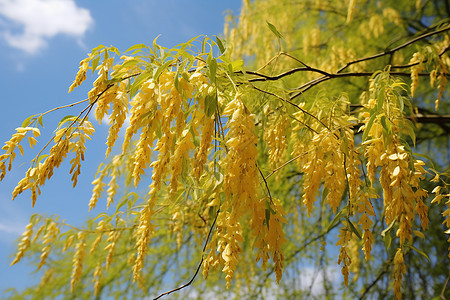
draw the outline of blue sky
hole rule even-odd
[[[161,35],[157,42],[164,46],[171,47],[200,34],[219,35],[223,32],[224,12],[230,10],[239,14],[241,0],[216,1],[204,0],[129,0],[90,1],[58,0],[0,0],[0,123],[0,143],[7,141],[24,120],[30,115],[46,111],[52,108],[85,99],[90,86],[89,82],[69,95],[67,91],[77,72],[79,63],[91,49],[101,44],[108,46],[112,45],[123,51],[137,43],[151,44],[156,35]],[[102,160],[105,150],[106,128],[95,124],[97,131],[89,145],[77,188],[72,189],[67,167],[63,166],[55,172],[54,177],[44,187],[35,207],[31,207],[30,195],[26,192],[11,202],[11,194],[17,182],[23,177],[29,162],[39,150],[39,144],[33,151],[24,143],[26,154],[23,158],[18,155],[12,170],[0,184],[0,291],[8,287],[20,288],[39,281],[38,275],[29,273],[33,270],[23,263],[10,267],[11,255],[16,249],[14,241],[23,231],[32,213],[57,214],[71,224],[80,225],[88,216],[93,216],[101,210],[88,213],[88,204],[91,193],[91,185],[97,166]],[[55,113],[44,121],[45,130],[51,133],[61,118],[69,114],[77,114],[77,109],[70,109]],[[39,140],[45,144],[50,135],[44,134]]]

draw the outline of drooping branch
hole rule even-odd
[[[267,75],[257,71],[236,72],[239,74],[244,74],[253,75],[258,77],[249,79],[248,82],[276,81],[285,77],[301,72],[311,72],[321,74],[324,76],[312,80],[301,85],[292,91],[291,99],[295,98],[311,88],[325,81],[336,78],[351,77],[369,77],[373,75],[373,72],[352,72],[340,73],[350,66],[357,63],[375,59],[387,55],[389,55],[421,40],[434,35],[450,30],[450,26],[445,27],[431,32],[428,32],[410,40],[397,47],[369,56],[351,61],[344,66],[338,69],[336,73],[330,73],[323,70],[311,67],[300,61],[299,62],[304,66],[291,69],[277,75]],[[391,72],[391,75],[408,77],[412,75],[408,72]],[[416,65],[417,64],[409,64],[401,66],[394,66],[392,67],[398,69],[407,68]],[[450,49],[447,47],[438,55],[441,56]],[[421,73],[417,76],[429,76],[429,73]]]
[[[408,46],[418,41],[426,38],[430,36],[434,35],[450,30],[450,25],[445,27],[438,30],[426,33],[419,36],[408,41],[403,44],[392,49],[381,52],[374,55],[359,59],[353,61],[348,63],[337,71],[337,74],[341,72],[351,65],[361,62],[370,60],[378,58],[387,55],[391,54]]]
[[[202,250],[202,257],[194,274],[191,279],[187,283],[180,286],[169,291],[165,292],[154,298],[154,300],[156,300],[164,296],[180,290],[185,288],[192,284],[192,283],[196,277],[203,263],[204,259],[204,253],[208,244],[210,237],[215,225],[218,216],[220,212],[220,207],[217,211],[215,218],[211,226],[207,236],[205,242],[204,246]]]
[[[364,299],[372,287],[374,287],[379,280],[382,279],[383,275],[390,271],[392,264],[392,260],[387,260],[389,261],[386,261],[383,267],[375,279],[375,280],[365,287],[364,291],[363,291],[358,299],[360,300]]]

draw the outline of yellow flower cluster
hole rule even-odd
[[[319,188],[322,183],[327,191],[326,202],[335,213],[341,202],[342,196],[347,186],[348,182],[347,176],[352,179],[352,190],[358,188],[360,183],[358,167],[359,163],[355,158],[351,160],[344,157],[349,154],[342,151],[342,140],[337,138],[328,128],[323,128],[320,132],[312,134],[312,138],[306,142],[304,141],[295,144],[293,154],[293,156],[303,156],[298,159],[297,164],[304,175],[303,191],[302,202],[306,205],[308,216],[310,216]],[[356,171],[356,175],[352,174]]]
[[[205,117],[202,120],[203,125],[202,130],[202,136],[200,146],[196,148],[194,156],[195,160],[193,162],[193,167],[191,173],[192,176],[198,180],[203,172],[203,169],[208,157],[208,153],[212,146],[212,141],[214,134],[214,119]]]
[[[32,204],[34,207],[38,192],[40,195],[40,186],[44,185],[46,180],[52,177],[54,168],[59,167],[69,152],[75,152],[75,158],[70,161],[72,165],[69,173],[73,173],[72,180],[75,186],[77,182],[77,177],[80,173],[81,161],[84,160],[84,155],[86,138],[90,140],[90,135],[93,135],[94,129],[89,121],[84,121],[83,123],[75,128],[61,128],[57,130],[54,139],[53,138],[55,145],[50,149],[50,153],[43,162],[37,162],[34,167],[30,167],[27,171],[25,177],[18,183],[13,192],[13,199],[27,189],[31,189],[32,195]],[[38,132],[37,129],[30,129],[34,132]]]
[[[339,253],[338,264],[341,264],[342,268],[341,271],[344,277],[344,282],[346,286],[348,286],[349,268],[350,264],[351,266],[352,261],[348,253],[349,251],[350,244],[352,237],[352,233],[348,227],[349,226],[345,227],[341,227],[340,232],[338,236],[339,239],[335,246],[341,246],[340,249]]]
[[[98,66],[96,70],[98,70],[98,76],[93,85],[94,87],[88,92],[88,96],[90,104],[96,103],[97,107],[95,113],[96,119],[101,120],[106,112],[109,108],[109,104],[111,100],[114,96],[114,93],[107,89],[108,88],[109,72],[111,70],[113,63],[113,58],[108,58],[106,56],[101,65]]]
[[[93,209],[96,205],[101,196],[102,193],[104,189],[105,184],[103,181],[103,179],[107,170],[104,167],[104,169],[100,171],[98,177],[93,180],[92,183],[94,186],[92,193],[92,195],[89,202],[89,211]]]
[[[86,73],[89,67],[89,63],[91,59],[91,56],[88,57],[80,62],[80,66],[76,76],[76,78],[72,84],[69,88],[69,93],[73,91],[74,88],[80,85],[85,79],[86,81]]]
[[[94,230],[98,233],[96,238],[92,244],[91,243],[91,248],[89,252],[89,254],[93,254],[102,240],[103,239],[103,235],[105,231],[109,227],[105,220],[100,220],[98,223],[96,229]]]
[[[108,157],[118,137],[121,128],[125,122],[128,111],[128,99],[127,86],[128,80],[125,80],[114,86],[114,92],[112,100],[113,105],[111,114],[109,116],[110,122],[110,126],[107,140],[106,144],[108,147],[106,151],[105,157]],[[102,119],[98,119],[99,123]]]
[[[425,62],[429,65],[432,70],[429,75],[430,79],[430,86],[434,87],[437,81],[439,81],[438,94],[435,103],[435,109],[438,110],[440,101],[444,94],[447,82],[448,68],[448,64],[450,60],[446,54],[444,53],[450,44],[450,39],[447,35],[444,40],[431,46],[427,46],[415,53],[413,55],[409,63],[412,64],[411,69],[411,95],[414,97],[419,81],[419,73],[426,68]]]
[[[180,175],[182,170],[183,162],[189,160],[188,152],[194,148],[194,145],[192,141],[192,136],[190,132],[186,129],[182,134],[182,137],[178,141],[176,145],[176,150],[175,150],[170,164],[171,174],[170,190],[173,194],[173,192],[177,191],[178,185],[178,178]]]
[[[107,193],[107,208],[108,210],[110,206],[113,202],[119,186],[117,182],[120,176],[119,171],[123,160],[123,156],[119,155],[116,155],[112,160],[112,166],[110,174],[110,180],[107,185],[108,186]]]
[[[401,283],[403,275],[404,274],[406,273],[406,266],[404,262],[403,252],[403,248],[398,248],[394,257],[394,275],[393,273],[394,281],[394,289],[395,299],[397,300],[401,300],[402,298]]]
[[[186,127],[186,118],[182,109],[185,99],[192,98],[195,88],[199,93],[205,83],[203,75],[194,72],[188,81],[183,78],[176,79],[177,73],[166,71],[159,76],[158,81],[151,79],[144,83],[143,87],[131,102],[131,110],[130,125],[127,130],[123,147],[123,152],[127,149],[132,136],[141,128],[141,136],[137,142],[134,157],[134,168],[133,175],[136,186],[145,168],[153,168],[152,181],[149,187],[148,200],[141,212],[138,228],[135,232],[137,253],[134,269],[134,280],[139,280],[139,272],[142,268],[147,247],[154,229],[151,220],[154,213],[154,208],[156,201],[156,196],[167,176],[171,175],[170,189],[173,193],[177,190],[178,182],[183,166],[183,162],[188,162],[189,153],[194,147],[192,134]],[[151,150],[154,140],[157,140],[153,152],[158,153],[157,159],[150,163]],[[200,108],[203,99],[198,99],[197,107]],[[197,110],[200,120],[204,115]],[[193,116],[192,124],[196,124],[195,120],[197,116]],[[205,134],[213,133],[204,129]],[[174,81],[178,79],[178,89]]]
[[[395,259],[394,283],[396,298],[401,299],[401,280],[405,267],[402,251],[406,241],[413,243],[412,228],[416,214],[418,214],[423,230],[428,227],[427,207],[423,201],[428,195],[427,191],[420,186],[420,181],[426,174],[422,161],[414,159],[401,142],[400,134],[409,132],[403,129],[410,126],[404,119],[401,107],[404,100],[395,89],[402,89],[402,84],[392,80],[388,74],[381,73],[376,80],[371,80],[370,99],[366,107],[370,109],[372,114],[367,113],[363,116],[365,125],[363,129],[367,138],[363,143],[367,160],[368,176],[373,185],[376,179],[375,174],[377,167],[381,167],[379,180],[383,191],[385,219],[387,225],[398,224],[396,235],[399,239],[400,247]],[[376,98],[376,93],[382,94]]]
[[[425,56],[421,52],[418,52],[414,53],[409,63],[412,64],[418,64],[411,67],[411,96],[413,97],[415,96],[415,92],[419,83],[419,76],[418,74],[425,69],[425,65],[424,67],[423,62],[425,60]]]
[[[73,292],[76,283],[80,280],[82,273],[83,265],[83,261],[85,256],[86,238],[86,233],[84,232],[79,232],[77,237],[78,241],[78,242],[75,247],[76,252],[73,258],[73,265],[71,277],[71,291]]]
[[[96,297],[99,293],[101,285],[101,282],[103,274],[102,269],[103,269],[101,264],[102,263],[98,262],[93,274],[94,278],[93,280],[94,286],[94,294]]]
[[[275,265],[274,269],[277,277],[277,282],[281,279],[283,264],[283,255],[281,247],[285,240],[281,224],[287,221],[283,218],[285,214],[279,201],[275,202],[269,197],[258,199],[258,169],[256,159],[258,153],[256,145],[257,139],[255,132],[254,119],[238,95],[225,106],[224,113],[228,119],[226,127],[226,146],[227,152],[223,168],[225,173],[223,188],[225,195],[225,200],[221,205],[221,212],[217,217],[217,232],[207,246],[208,255],[205,259],[203,265],[203,273],[206,278],[210,269],[223,265],[223,270],[226,274],[227,287],[229,287],[238,262],[238,257],[241,252],[240,244],[242,241],[241,222],[245,222],[241,217],[249,213],[250,226],[252,233],[255,237],[255,246],[258,250],[257,255],[257,260],[262,259],[264,267],[271,255]]]
[[[33,232],[33,228],[34,224],[35,223],[31,222],[26,226],[26,229],[22,236],[21,240],[18,246],[18,250],[14,259],[11,264],[11,266],[15,264],[20,261],[24,254],[29,248],[31,244],[31,239]]]
[[[60,230],[59,229],[54,221],[50,221],[46,228],[46,232],[44,236],[43,237],[43,241],[44,247],[41,251],[41,260],[38,266],[38,270],[45,264],[46,260],[49,255],[51,251],[52,245],[57,238],[59,234]]]
[[[143,267],[144,263],[144,259],[147,249],[149,243],[154,230],[154,226],[151,222],[151,218],[153,214],[154,201],[149,200],[141,211],[140,214],[139,223],[138,227],[134,233],[135,238],[136,237],[137,241],[136,243],[137,253],[133,268],[133,281],[139,280],[140,276],[139,274]]]
[[[269,205],[271,211],[269,220],[261,216],[265,214],[264,206],[260,204],[255,210],[259,209],[260,211],[254,214],[252,221],[252,229],[256,239],[254,246],[257,250],[256,259],[257,262],[262,259],[262,263],[264,270],[271,253],[274,264],[275,264],[274,269],[278,284],[282,277],[284,255],[281,247],[286,241],[282,227],[282,224],[287,222],[284,216],[286,215],[279,200],[274,199],[274,203]]]
[[[12,164],[14,160],[16,155],[15,151],[16,147],[17,147],[23,156],[23,148],[20,144],[23,138],[25,138],[26,134],[30,131],[32,132],[34,137],[29,137],[29,141],[31,149],[36,143],[35,137],[40,136],[40,132],[38,128],[30,127],[20,127],[16,128],[16,132],[9,141],[5,142],[5,145],[1,148],[7,152],[1,155],[0,156],[0,181],[3,180],[6,174],[6,170],[10,171],[12,167]],[[9,160],[8,164],[8,168],[6,168],[6,161]]]
[[[221,255],[222,262],[220,263],[224,265],[222,271],[226,274],[227,288],[231,287],[230,286],[234,271],[238,263],[238,256],[242,250],[239,244],[243,241],[241,234],[241,227],[239,222],[233,223],[231,219],[231,215],[228,215],[225,219],[222,225],[224,234],[222,235],[218,232],[217,250]]]
[[[224,191],[227,198],[228,208],[231,208],[230,221],[235,224],[238,220],[246,211],[251,210],[254,203],[258,201],[258,195],[257,188],[259,184],[258,179],[258,173],[256,160],[257,154],[257,137],[255,133],[254,116],[250,114],[240,99],[237,97],[227,104],[223,113],[229,116],[227,124],[228,131],[226,135],[226,145],[228,150],[224,166]]]
[[[105,266],[106,270],[108,270],[111,263],[113,259],[114,252],[117,241],[119,238],[121,234],[121,231],[115,231],[113,230],[109,232],[108,237],[106,241],[109,244],[103,249],[108,251]]]
[[[276,117],[271,118],[270,122],[264,133],[264,138],[268,146],[269,150],[269,161],[273,169],[278,166],[283,156],[287,149],[287,136],[290,123],[286,116],[282,116]]]

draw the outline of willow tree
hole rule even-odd
[[[50,141],[44,141],[25,175],[13,192],[13,198],[29,191],[33,206],[56,167],[67,165],[74,188],[95,126],[87,118],[92,114],[99,123],[108,118],[107,151],[93,182],[92,198],[86,201],[90,210],[100,204],[105,210],[78,229],[54,218],[33,215],[19,243],[13,265],[28,255],[43,273],[41,284],[11,297],[33,295],[82,297],[87,295],[127,297],[167,295],[205,297],[209,294],[242,297],[331,297],[338,294],[344,297],[430,297],[448,294],[446,279],[449,271],[447,233],[450,226],[450,204],[447,177],[446,140],[449,133],[446,96],[450,41],[450,3],[443,1],[306,1],[244,1],[239,17],[228,15],[223,38],[198,37],[171,49],[154,42],[150,45],[138,44],[121,53],[116,47],[98,46],[82,60],[70,93],[92,73],[95,77],[87,99],[27,118],[4,146],[0,161],[1,180],[8,173],[25,137],[34,147],[47,114],[80,105],[78,115],[63,117]],[[173,279],[186,284],[172,290]],[[313,290],[314,278],[319,278],[321,288]],[[337,266],[342,276],[332,276]],[[351,289],[339,289],[340,281]],[[205,279],[194,280],[201,271]]]

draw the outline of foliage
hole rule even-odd
[[[448,295],[445,279],[449,273],[448,246],[443,241],[450,225],[450,203],[447,179],[447,160],[434,154],[443,152],[442,140],[450,132],[444,121],[449,105],[445,102],[450,43],[449,4],[439,1],[303,1],[299,2],[266,0],[251,1],[246,0],[238,19],[230,15],[225,26],[225,38],[198,37],[171,49],[157,45],[136,45],[122,53],[115,47],[97,46],[82,62],[69,92],[86,80],[89,69],[97,75],[87,99],[76,104],[88,104],[77,116],[66,116],[60,122],[53,138],[39,151],[25,175],[13,192],[13,198],[30,189],[33,206],[43,185],[69,156],[71,180],[76,187],[88,139],[94,134],[94,125],[87,119],[92,109],[98,122],[109,119],[106,158],[98,170],[88,208],[93,209],[104,195],[107,210],[91,220],[82,228],[76,228],[52,218],[33,216],[20,242],[13,264],[28,256],[45,271],[40,285],[15,296],[43,295],[47,298],[63,294],[78,297],[93,292],[98,296],[134,297],[159,294],[173,277],[190,285],[200,269],[207,280],[197,281],[191,296],[214,292],[227,297],[333,297],[339,293],[342,297],[407,298]],[[29,117],[5,145],[0,160],[1,180],[10,169],[18,150],[24,152],[20,143],[27,135],[31,147],[36,144],[46,114],[73,104]],[[321,278],[321,293],[305,285],[301,271],[310,268]],[[337,262],[340,267],[343,283],[352,289],[340,291],[332,271]],[[273,272],[278,285],[268,280]],[[426,143],[436,148],[428,151]],[[420,280],[422,286],[411,287]]]

